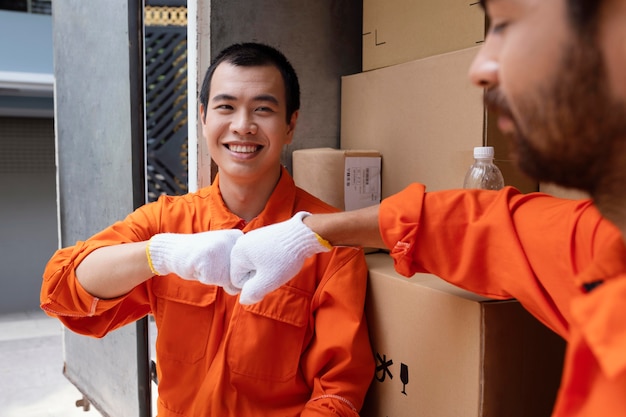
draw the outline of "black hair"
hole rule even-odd
[[[234,44],[221,51],[212,61],[206,72],[200,92],[199,99],[204,108],[207,108],[209,98],[211,81],[215,70],[219,64],[226,62],[236,66],[252,67],[253,66],[275,66],[280,72],[284,81],[286,105],[286,122],[289,123],[294,112],[298,110],[300,106],[300,88],[296,72],[285,56],[275,48],[264,44],[251,43],[246,43]]]
[[[599,14],[603,2],[600,0],[567,0],[568,12],[569,18],[575,29],[579,30],[579,35],[583,36],[588,35],[595,38],[597,34]]]

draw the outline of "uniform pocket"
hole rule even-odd
[[[172,277],[155,277],[153,288],[157,305],[155,316],[158,331],[156,345],[156,349],[160,359],[168,359],[191,364],[197,362],[205,356],[208,343],[209,334],[214,316],[214,310],[213,305],[216,299],[217,287],[204,285],[197,282],[187,281]]]
[[[269,294],[260,302],[256,304],[242,307],[235,322],[230,340],[227,347],[228,364],[233,373],[263,380],[279,382],[284,382],[294,378],[298,370],[308,323],[310,318],[310,295],[295,288],[284,286]]]

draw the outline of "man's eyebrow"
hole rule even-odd
[[[278,99],[274,96],[270,94],[263,94],[255,97],[254,98],[255,101],[259,101],[270,102],[274,104],[278,105],[279,103]]]
[[[234,96],[227,94],[219,94],[217,95],[212,97],[211,100],[212,101],[232,101],[236,99]]]
[[[265,102],[269,102],[278,105],[279,103],[278,99],[274,96],[270,94],[261,94],[253,98],[254,101]],[[238,98],[229,94],[219,94],[212,97],[210,101],[234,101]]]

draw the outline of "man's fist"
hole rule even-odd
[[[243,235],[243,231],[236,229],[210,231],[192,234],[183,234],[165,233],[154,235],[149,242],[146,250],[152,271],[157,275],[175,274],[186,280],[195,280],[208,285],[217,285],[222,287],[230,294],[236,294],[239,290],[231,286],[230,273],[231,250],[237,239]]]
[[[306,212],[299,212],[289,220],[248,232],[238,239],[231,252],[231,277],[232,285],[236,288],[241,289],[240,304],[253,304],[261,301],[266,294],[280,287],[298,273],[307,258],[317,253],[330,251],[331,246],[303,223],[302,219],[311,214]]]

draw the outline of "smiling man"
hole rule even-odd
[[[490,23],[488,35],[469,72],[473,82],[485,91],[487,105],[498,113],[498,127],[511,137],[514,158],[521,169],[536,179],[584,190],[593,198],[579,201],[560,199],[538,193],[524,195],[509,186],[500,191],[456,190],[426,193],[423,185],[415,184],[383,201],[381,205],[351,212],[305,216],[302,222],[310,229],[292,226],[291,239],[312,239],[317,233],[334,245],[360,245],[389,249],[398,272],[409,277],[417,272],[430,272],[462,288],[496,299],[517,298],[535,317],[564,338],[568,344],[561,384],[553,417],[625,417],[626,411],[626,0],[484,0]],[[276,231],[286,227],[280,224],[253,231],[238,239],[232,251],[231,277],[234,287],[254,292],[271,277],[276,288],[306,259],[292,251]],[[255,242],[267,242],[262,253],[255,249]],[[290,258],[290,266],[270,261]]]
[[[85,241],[58,251],[47,264],[41,294],[41,307],[77,333],[98,337],[147,315],[153,315],[157,326],[156,359],[159,380],[158,417],[324,416],[357,416],[375,370],[364,313],[367,270],[362,250],[353,248],[327,248],[309,259],[293,279],[273,293],[263,286],[241,298],[229,278],[230,251],[236,239],[245,232],[311,212],[324,213],[336,210],[297,187],[279,160],[284,146],[292,141],[299,111],[299,85],[295,71],[285,57],[272,47],[254,43],[232,45],[217,56],[207,71],[200,95],[201,130],[219,170],[213,185],[182,197],[163,196]],[[293,242],[293,248],[307,258],[318,241],[314,235],[311,241]]]

